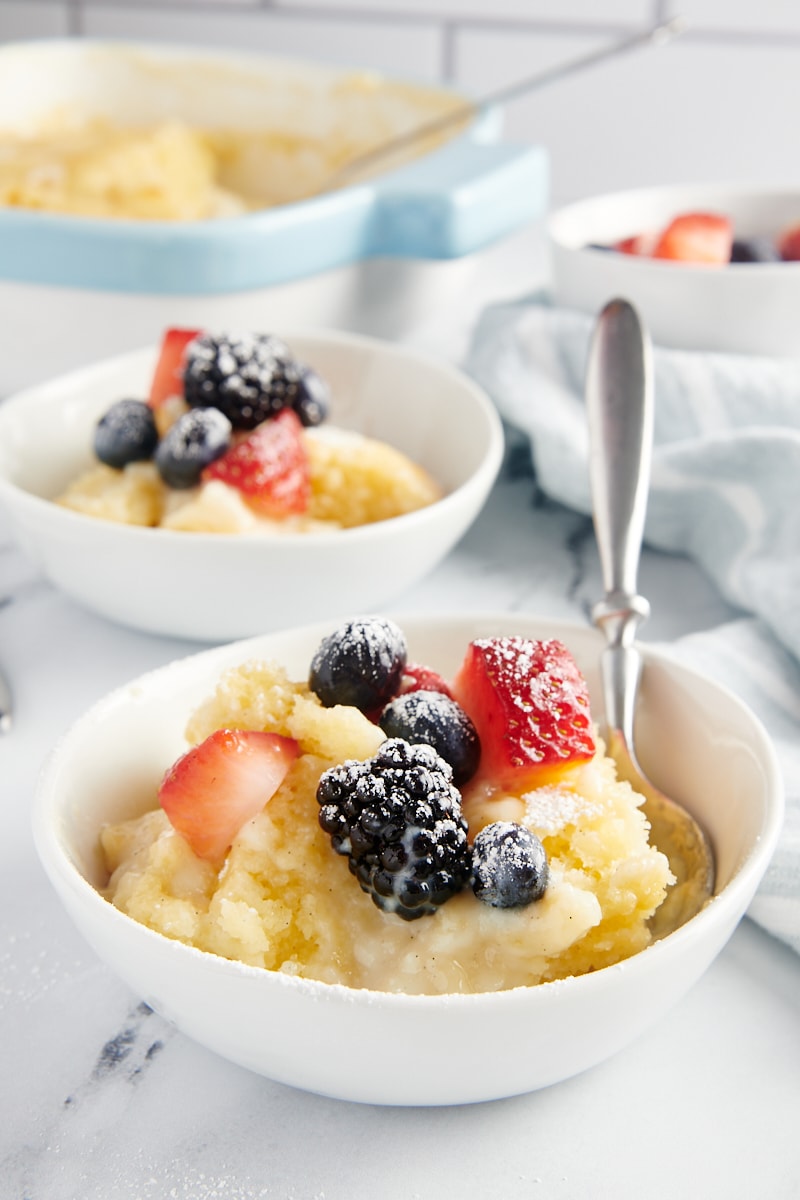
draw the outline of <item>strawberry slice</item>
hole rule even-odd
[[[658,234],[644,233],[625,238],[615,244],[612,248],[619,252],[633,256],[652,257],[653,253],[658,242]]]
[[[172,396],[183,396],[183,365],[186,346],[202,332],[194,329],[169,328],[163,336],[160,351],[152,379],[148,401],[151,407],[157,408]]]
[[[592,758],[595,748],[587,685],[568,649],[558,640],[535,641],[519,637],[504,637],[476,640],[469,645],[466,656],[453,683],[453,694],[475,724],[482,746],[480,776],[516,792],[558,781],[567,768]]]
[[[293,739],[270,733],[222,729],[217,731],[177,760],[164,777],[158,795],[160,804],[176,831],[183,836],[197,856],[215,863],[222,860],[237,834],[246,822],[261,811],[277,790],[298,754],[298,744]]]
[[[403,671],[397,695],[401,695],[420,690],[432,691],[441,693],[452,699],[452,692],[447,682],[434,670],[426,666],[413,663],[407,663]]]
[[[800,223],[789,227],[782,232],[778,240],[777,247],[781,258],[785,261],[800,261]]]
[[[727,216],[712,213],[695,212],[678,215],[662,232],[653,252],[653,258],[681,261],[709,265],[726,265],[730,260],[733,237],[733,223]]]
[[[237,442],[221,457],[205,468],[202,474],[204,480],[217,479],[239,490],[250,503],[267,516],[278,517],[305,512],[310,496],[310,473],[308,457],[302,437],[302,424],[292,409],[284,409],[274,417],[262,423],[245,438]]]
[[[404,669],[397,689],[390,699],[412,692],[423,690],[437,692],[453,699],[453,694],[449,685],[440,674],[427,666],[411,663],[407,663]],[[379,723],[385,707],[385,702],[377,707],[366,711],[365,715],[375,724]]]

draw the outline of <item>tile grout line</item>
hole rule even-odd
[[[124,13],[126,7],[158,13],[193,15],[225,15],[235,21],[239,17],[263,15],[306,20],[324,19],[347,24],[365,22],[375,27],[395,24],[414,25],[438,32],[441,40],[440,63],[443,79],[454,78],[457,38],[464,33],[489,32],[502,35],[516,33],[582,37],[618,34],[635,27],[631,22],[598,23],[592,20],[568,22],[543,18],[483,17],[471,13],[453,14],[432,12],[422,7],[414,11],[375,11],[368,8],[328,9],[311,3],[287,8],[277,0],[259,0],[254,4],[195,3],[180,4],[170,0],[139,0],[135,3],[109,3],[105,0],[94,0],[94,8]],[[738,45],[749,49],[800,44],[800,30],[754,29],[747,31],[730,28],[695,28],[690,26],[682,37],[696,45]],[[86,10],[92,6],[92,0],[62,0],[69,36],[84,36],[86,25]],[[655,23],[680,13],[681,0],[650,0],[651,20]],[[4,6],[13,0],[0,0],[0,12]],[[45,0],[32,0],[43,5]]]

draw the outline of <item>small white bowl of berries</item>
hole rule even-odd
[[[554,303],[594,315],[614,296],[623,296],[638,307],[656,343],[669,348],[795,358],[800,354],[797,314],[800,310],[800,193],[799,189],[709,185],[653,187],[603,195],[575,202],[553,213],[548,224]]]
[[[726,690],[656,651],[646,650],[636,737],[648,773],[692,812],[711,838],[716,859],[716,894],[689,922],[656,941],[649,923],[674,882],[669,860],[652,842],[640,799],[617,775],[598,735],[600,639],[595,630],[519,614],[388,616],[367,614],[216,647],[146,675],[98,702],[63,738],[43,768],[34,804],[34,834],[41,860],[69,914],[99,955],[143,1000],[190,1037],[232,1061],[278,1081],[345,1100],[394,1105],[439,1105],[484,1101],[539,1089],[589,1068],[622,1048],[663,1016],[711,964],[750,902],[775,846],[783,813],[781,779],[774,752],[757,718]]]
[[[159,345],[88,367],[12,397],[0,408],[0,499],[13,533],[55,585],[101,615],[154,633],[211,641],[243,637],[359,607],[377,607],[400,594],[435,566],[474,521],[496,477],[503,454],[502,424],[487,394],[457,369],[424,355],[372,339],[340,333],[263,333],[168,329]]]

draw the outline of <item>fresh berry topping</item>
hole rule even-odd
[[[187,345],[200,335],[200,331],[172,328],[166,331],[163,337],[159,355],[153,377],[149,397],[150,407],[157,408],[170,397],[183,395],[183,376],[184,356]]]
[[[781,255],[773,241],[766,237],[744,239],[734,239],[731,250],[730,263],[772,263],[781,261]]]
[[[406,639],[401,629],[391,620],[378,617],[365,617],[348,621],[323,640],[312,658],[308,685],[325,707],[351,704],[367,714],[382,709],[397,693],[407,659]]]
[[[778,250],[781,258],[785,261],[800,261],[800,224],[795,224],[782,232],[778,240]]]
[[[199,484],[203,470],[216,459],[225,454],[230,444],[232,430],[229,420],[217,410],[190,410],[179,417],[159,443],[155,455],[155,463],[162,478],[168,486],[177,489],[191,488]]]
[[[473,843],[473,891],[478,899],[494,907],[503,908],[523,907],[541,898],[546,890],[549,878],[549,868],[544,848],[538,837],[524,826],[508,821],[498,821],[487,826],[478,834]]]
[[[439,692],[452,698],[452,693],[449,685],[435,670],[423,665],[410,663],[405,666],[398,691],[399,696],[420,690]]]
[[[298,754],[298,746],[295,740],[270,733],[221,729],[179,758],[167,773],[159,789],[159,802],[176,831],[183,836],[197,856],[215,862],[221,862],[242,826],[261,811],[277,790]]]
[[[94,448],[98,459],[107,465],[119,469],[131,462],[149,459],[157,446],[158,436],[152,409],[143,401],[126,399],[117,402],[105,413],[98,423],[95,431]]]
[[[190,407],[216,407],[228,417],[235,429],[252,429],[284,409],[293,407],[297,395],[302,368],[293,358],[287,346],[277,337],[267,334],[214,335],[204,332],[187,346],[183,379],[185,400]]]
[[[663,231],[653,252],[653,257],[660,259],[677,260],[709,265],[724,265],[729,263],[733,238],[733,227],[730,218],[717,213],[684,213],[674,219]]]
[[[414,744],[419,743],[431,746],[452,767],[454,783],[460,787],[472,777],[477,769],[480,757],[480,743],[473,723],[456,701],[437,691],[416,690],[397,697],[384,708],[378,723],[389,738],[400,738]]]
[[[613,248],[619,252],[634,256],[651,257],[658,242],[658,234],[644,233],[625,238],[614,244]]]
[[[226,453],[211,464],[203,473],[204,480],[217,479],[238,490],[250,503],[266,516],[279,517],[303,513],[308,505],[310,494],[310,473],[308,457],[302,437],[302,427],[296,414],[290,410],[285,410],[272,419],[261,424],[243,439],[234,443]],[[196,412],[217,410],[190,410]]]
[[[587,685],[569,651],[557,640],[535,641],[519,637],[501,637],[472,641],[453,685],[453,694],[472,719],[481,741],[480,774],[510,788],[540,786],[561,774],[565,767],[591,759],[595,750]]]
[[[320,827],[329,834],[335,852],[348,856],[350,869],[378,907],[410,921],[432,912],[463,888],[471,876],[472,864],[459,793],[452,782],[451,768],[428,746],[411,746],[400,738],[386,741],[374,757],[364,762],[350,760],[323,773],[317,791]]]
[[[309,368],[301,368],[301,372],[297,382],[297,388],[291,405],[305,427],[319,426],[326,418],[330,407],[330,390],[328,385],[318,373]]]

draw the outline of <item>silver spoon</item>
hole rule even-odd
[[[317,191],[324,192],[344,187],[377,168],[387,167],[389,159],[410,149],[419,149],[419,143],[454,131],[457,127],[473,120],[479,111],[511,101],[607,60],[644,45],[662,45],[683,32],[686,25],[682,17],[674,17],[571,60],[539,71],[510,85],[506,85],[477,101],[460,104],[449,112],[425,122],[405,133],[393,137],[373,148],[359,153],[335,169]]]
[[[651,840],[668,858],[676,880],[651,922],[653,936],[660,939],[699,912],[713,892],[715,862],[706,834],[683,807],[660,792],[644,775],[635,755],[634,720],[642,659],[634,641],[639,624],[650,614],[649,602],[637,592],[637,579],[650,477],[654,414],[651,345],[635,309],[625,300],[611,300],[600,313],[590,347],[586,380],[586,403],[589,429],[591,485],[595,528],[606,596],[593,608],[592,618],[607,640],[601,659],[607,748],[617,765],[618,774],[644,796],[643,810],[651,825]]]

